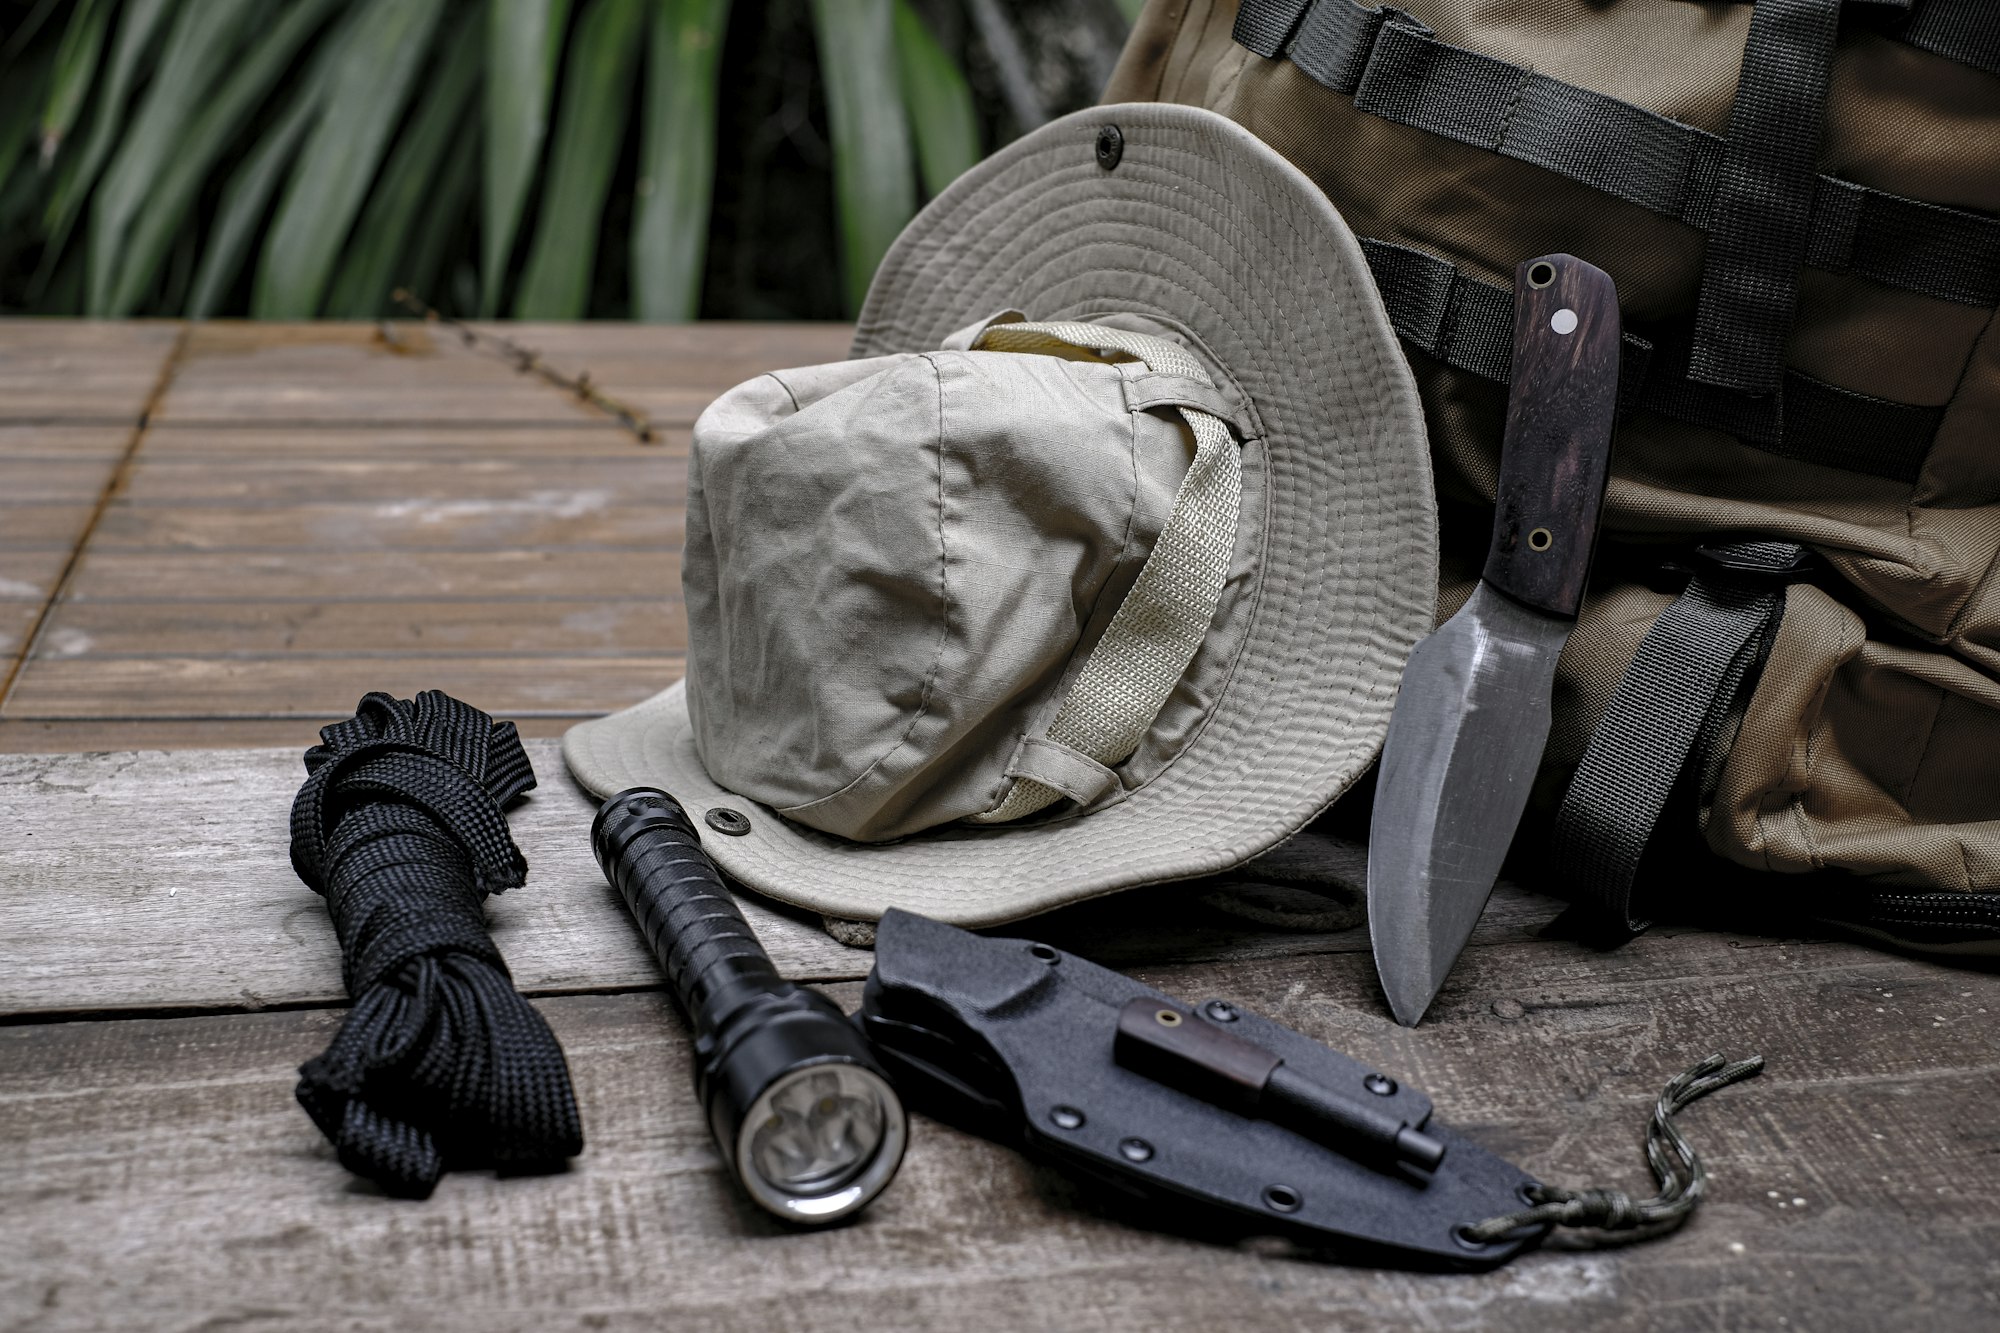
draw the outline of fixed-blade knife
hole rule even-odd
[[[1372,947],[1383,989],[1398,1023],[1414,1026],[1428,1009],[1478,921],[1518,826],[1547,741],[1556,661],[1574,626],[1596,540],[1617,410],[1621,325],[1614,283],[1600,268],[1560,253],[1527,261],[1517,268],[1511,385],[1499,468],[1492,542],[1480,581],[1464,607],[1414,649],[1405,667],[1386,739],[1371,822],[1367,893]]]

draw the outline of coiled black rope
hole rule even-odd
[[[1464,1227],[1465,1238],[1478,1244],[1500,1239],[1524,1227],[1549,1225],[1596,1230],[1602,1243],[1623,1243],[1656,1237],[1682,1225],[1697,1207],[1705,1188],[1707,1172],[1672,1118],[1689,1104],[1711,1092],[1762,1072],[1764,1061],[1760,1055],[1732,1062],[1714,1053],[1667,1084],[1657,1100],[1645,1134],[1645,1154],[1660,1190],[1656,1197],[1638,1201],[1621,1191],[1600,1189],[1576,1190],[1541,1185],[1534,1188],[1531,1207]]]
[[[581,1126],[563,1052],[542,1016],[517,992],[484,923],[483,899],[524,882],[527,866],[507,827],[504,808],[536,785],[515,727],[435,690],[406,701],[370,692],[350,720],[327,726],[304,760],[309,775],[291,811],[291,859],[302,880],[326,899],[343,954],[343,980],[355,1004],[327,1050],[301,1067],[297,1098],[349,1168],[395,1195],[426,1198],[448,1166],[550,1166],[582,1151]]]

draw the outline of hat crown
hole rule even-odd
[[[1194,450],[1178,414],[1134,406],[1130,386],[1150,373],[1142,362],[946,349],[776,372],[736,387],[705,411],[694,429],[683,580],[690,630],[688,706],[702,763],[718,782],[811,827],[857,840],[886,840],[993,810],[1013,783],[1007,772],[1025,733],[1038,729],[1126,597],[1167,521]]]

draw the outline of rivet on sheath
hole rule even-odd
[[[747,816],[734,809],[726,807],[716,807],[708,810],[705,815],[705,823],[715,831],[730,836],[743,836],[750,832],[751,824]]]
[[[1095,139],[1095,154],[1098,164],[1107,171],[1115,169],[1122,158],[1123,144],[1122,133],[1116,125],[1105,125],[1100,128]]]

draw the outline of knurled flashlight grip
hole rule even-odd
[[[636,788],[615,795],[602,806],[592,826],[593,850],[609,882],[619,891],[664,970],[679,1006],[699,1036],[711,1034],[742,1004],[761,993],[789,991],[728,891],[685,810],[669,795],[656,789]]]
[[[658,788],[632,788],[605,800],[592,826],[592,846],[606,877],[623,898],[667,976],[674,998],[693,1029],[695,1087],[728,1168],[758,1204],[788,1221],[807,1226],[836,1222],[863,1209],[894,1175],[908,1137],[904,1110],[868,1042],[828,997],[782,978],[741,913],[683,806]]]

